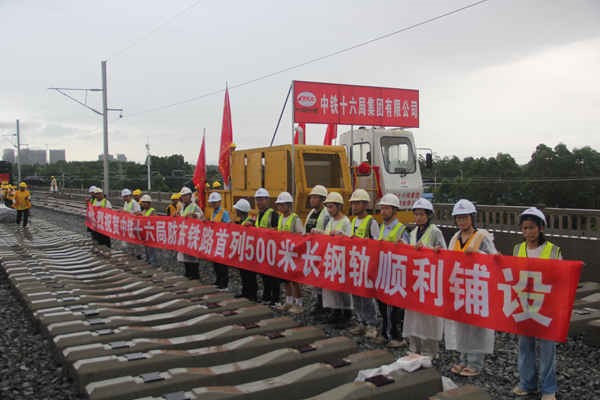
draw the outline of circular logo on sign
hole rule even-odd
[[[312,93],[307,91],[306,91],[299,93],[297,96],[297,101],[301,106],[306,107],[310,107],[316,104],[317,100],[316,96]]]

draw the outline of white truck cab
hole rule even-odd
[[[395,193],[400,200],[401,210],[410,210],[411,206],[423,194],[423,183],[413,135],[410,131],[398,128],[388,129],[378,127],[368,128],[361,127],[344,133],[339,138],[339,144],[345,146],[350,164],[353,189],[362,188],[368,191],[371,196],[372,202],[369,208],[375,210],[377,202],[382,195],[388,193]]]

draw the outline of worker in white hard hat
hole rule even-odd
[[[325,316],[325,321],[330,322],[338,327],[345,328],[352,317],[352,297],[349,293],[338,292],[328,289],[323,289],[323,307],[328,308],[332,310],[330,314]],[[325,234],[333,235],[352,236],[352,227],[349,219],[343,212],[344,201],[340,193],[336,192],[329,192],[324,203],[331,218],[330,219],[325,229]]]
[[[241,268],[239,269],[241,285],[241,292],[233,296],[236,298],[246,298],[249,300],[257,302],[256,273]],[[250,202],[244,198],[240,198],[233,206],[236,217],[234,220],[236,224],[239,224],[245,226],[253,225],[253,218],[249,215],[251,208]]]
[[[405,312],[403,327],[403,337],[407,338],[410,352],[417,355],[428,356],[435,360],[439,350],[439,343],[442,339],[444,322],[442,318],[408,309]],[[410,244],[417,248],[431,248],[437,250],[447,248],[443,234],[439,228],[431,222],[435,213],[432,203],[426,199],[420,198],[413,204],[412,209],[416,226],[410,233]]]
[[[532,336],[519,336],[518,368],[520,377],[519,382],[511,391],[518,396],[527,396],[537,393],[539,386],[543,400],[555,400],[558,389],[556,371],[556,342],[536,338]],[[547,240],[543,232],[547,224],[545,214],[537,208],[531,206],[520,215],[519,223],[524,241],[514,246],[513,255],[519,257],[524,257],[548,259],[562,259],[561,248]],[[536,368],[536,344],[539,349],[539,366]]]
[[[55,176],[51,176],[50,187],[50,192],[52,193],[54,193],[58,192],[58,186],[57,181]]]
[[[255,202],[258,213],[254,222],[254,226],[259,228],[274,229],[278,228],[279,214],[269,207],[270,203],[270,194],[265,188],[259,188],[255,193]],[[261,274],[263,286],[262,302],[267,304],[274,305],[280,300],[280,279],[267,275]],[[255,290],[252,286],[256,285],[256,291],[257,289],[255,274],[254,275],[254,282],[251,276],[247,276],[251,291]],[[245,225],[252,224],[249,220]]]
[[[141,210],[136,214],[147,217],[154,215],[156,210],[152,206],[152,199],[150,195],[145,194],[140,197],[140,202],[139,202]],[[144,246],[144,250],[146,261],[153,266],[158,266],[158,261],[155,247],[148,246]]]
[[[97,186],[93,185],[89,187],[88,191],[89,197],[87,201],[88,206],[89,205],[92,204],[95,199],[95,191],[96,187]]]
[[[130,189],[125,188],[121,191],[121,195],[123,202],[123,211],[128,212],[126,213],[134,214],[138,213],[141,209],[139,204],[136,200],[132,198],[132,193]]]
[[[446,349],[459,351],[460,355],[459,361],[451,368],[451,372],[467,377],[479,375],[484,365],[485,354],[493,353],[495,333],[492,329],[483,328],[446,319],[444,325],[444,334]],[[472,253],[477,252],[488,254],[497,254],[492,235],[488,232],[475,226],[477,211],[475,205],[469,200],[461,199],[454,205],[452,214],[459,229],[452,238],[449,245],[450,250]]]
[[[297,214],[293,212],[293,200],[292,195],[288,192],[281,192],[278,196],[275,203],[278,211],[280,215],[278,223],[278,231],[283,232],[296,233],[300,234],[304,233],[304,227],[300,218]],[[297,282],[282,280],[285,292],[285,302],[275,307],[284,312],[288,311],[293,314],[301,314],[303,311],[303,302],[301,290],[301,285]]]
[[[306,233],[324,233],[325,229],[330,218],[326,208],[323,206],[328,193],[327,189],[322,185],[315,185],[312,189],[308,196],[310,210],[307,216],[304,228]],[[323,312],[322,301],[322,289],[317,287],[311,287],[312,307],[310,311],[311,315],[315,316]]]
[[[353,237],[364,238],[377,239],[379,232],[379,227],[377,222],[372,215],[368,214],[368,209],[371,199],[368,193],[363,189],[358,188],[354,191],[349,200],[353,217],[351,223]],[[355,336],[364,336],[371,340],[376,338],[378,334],[377,326],[378,324],[377,317],[376,304],[374,298],[368,298],[356,295],[352,295],[352,300],[353,308],[357,324],[348,331]]]
[[[221,207],[222,198],[220,193],[216,192],[210,192],[208,200],[208,206],[205,212],[207,220],[214,222],[218,222],[229,223],[231,220],[228,211]],[[214,285],[221,289],[227,289],[229,281],[229,267],[223,264],[212,262],[215,275],[215,280]]]
[[[189,188],[184,186],[180,192],[180,199],[182,203],[182,206],[179,212],[179,216],[193,219],[204,220],[204,215],[200,207],[196,203],[192,201],[192,190]],[[177,256],[177,260],[183,263],[185,271],[184,276],[191,280],[194,279],[199,279],[199,263],[197,258],[178,251]]]
[[[106,198],[102,189],[98,187],[94,187],[94,199],[92,204],[97,207],[112,209],[112,205],[110,201]],[[103,245],[109,248],[111,247],[111,238],[98,232],[94,231],[92,236],[98,245]]]
[[[377,239],[390,242],[407,244],[409,240],[408,231],[406,226],[398,220],[397,213],[400,208],[400,202],[398,198],[395,194],[390,193],[383,195],[378,203],[382,221]],[[404,309],[377,300],[379,311],[382,317],[382,323],[380,335],[376,336],[374,341],[381,344],[385,343],[388,348],[398,348],[406,346],[406,342],[402,340],[401,336],[398,330],[398,325],[403,322],[404,314]]]

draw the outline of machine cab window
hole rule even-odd
[[[388,174],[400,174],[404,175],[416,172],[416,160],[412,148],[410,140],[405,137],[401,137],[384,136],[380,140],[383,159],[383,163]]]
[[[360,143],[356,143],[352,145],[352,163],[355,167],[363,163],[372,164],[371,149],[370,143],[366,142],[362,142]]]

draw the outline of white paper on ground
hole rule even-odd
[[[369,378],[378,375],[382,375],[387,376],[393,372],[402,370],[408,372],[413,372],[421,368],[432,368],[432,362],[431,357],[415,354],[411,354],[400,358],[393,363],[376,368],[363,370],[359,371],[355,380],[357,382],[362,382]]]

